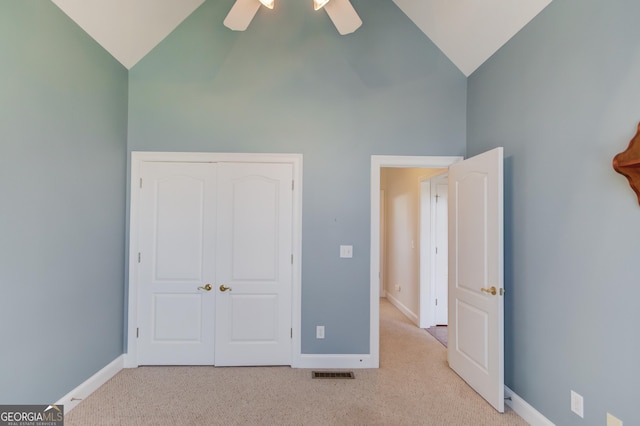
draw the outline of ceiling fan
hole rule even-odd
[[[353,32],[362,25],[362,21],[353,7],[349,0],[313,0],[314,11],[324,8],[330,18],[338,31],[342,35],[348,34]],[[236,0],[224,21],[224,25],[233,30],[238,31],[245,31],[262,4],[269,9],[274,9],[275,0]]]

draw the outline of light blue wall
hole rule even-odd
[[[637,399],[640,376],[640,308],[640,207],[625,178],[615,173],[610,164],[614,155],[626,148],[640,119],[640,3],[636,0],[555,0],[540,15],[468,79],[468,155],[473,155],[499,145],[506,147],[506,251],[507,261],[506,382],[513,390],[557,425],[604,425],[607,410],[623,420],[625,425],[640,424]],[[585,418],[581,419],[570,412],[570,393],[572,389],[584,396]]]
[[[640,118],[640,29],[635,18],[640,15],[640,4],[634,0],[557,0],[473,75],[468,82],[389,0],[353,0],[365,24],[355,34],[340,38],[324,13],[313,14],[305,2],[286,0],[273,12],[261,10],[247,33],[233,33],[220,25],[232,0],[208,1],[130,72],[129,150],[300,152],[304,154],[303,269],[303,351],[307,353],[368,352],[369,167],[371,154],[464,155],[466,130],[469,156],[502,144],[506,155],[506,254],[507,259],[506,384],[558,425],[602,424],[607,410],[631,424],[640,424],[640,416],[633,410],[640,371],[636,358],[640,350],[638,298],[639,208],[633,193],[611,167],[611,158],[626,147]],[[0,403],[46,403],[58,398],[122,353],[125,150],[127,123],[127,72],[50,2],[31,0],[0,0],[0,331]],[[584,421],[569,412],[569,390],[574,389],[585,397]],[[347,263],[336,258],[340,243],[354,243],[355,258]],[[315,324],[327,325],[327,339],[313,339]]]
[[[352,35],[340,37],[324,11],[313,13],[310,1],[282,0],[272,12],[262,8],[246,32],[232,32],[221,24],[233,0],[209,0],[129,72],[129,150],[240,152],[295,152],[304,154],[302,294],[302,353],[369,353],[369,311],[370,155],[375,154],[417,155],[464,155],[466,131],[466,79],[390,0],[358,0],[352,1],[365,24]],[[338,258],[339,244],[354,244],[354,258],[348,261]],[[326,325],[326,340],[315,340],[315,325]]]
[[[39,0],[0,0],[0,403],[40,404],[54,402],[122,353],[123,330],[123,276],[127,103],[127,71],[50,2]]]

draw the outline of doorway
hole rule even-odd
[[[444,289],[446,294],[446,213],[446,195],[438,195],[438,191],[446,190],[441,177],[449,169],[437,168],[408,168],[386,167],[381,170],[381,184],[386,202],[381,197],[381,250],[383,254],[381,262],[381,278],[382,288],[381,295],[386,294],[388,300],[417,326],[424,328],[436,323],[438,302],[440,306],[446,305],[446,300],[437,292]],[[443,265],[445,269],[443,274],[438,274]],[[444,279],[444,286],[437,286]],[[446,309],[443,313],[446,322]]]
[[[380,270],[380,257],[381,239],[380,230],[381,216],[380,211],[381,169],[386,167],[397,168],[447,168],[451,165],[464,159],[458,156],[444,157],[398,156],[383,156],[373,155],[371,159],[371,229],[370,286],[370,351],[373,369],[379,367],[379,346],[380,342],[379,331],[379,326]]]
[[[503,329],[504,325],[503,250],[503,147],[498,147],[463,161],[460,157],[412,157],[372,156],[371,179],[371,271],[370,304],[371,350],[379,362],[379,303],[378,298],[380,237],[379,232],[380,226],[380,168],[385,167],[449,167],[449,207],[450,227],[449,249],[451,253],[449,293],[450,304],[456,307],[449,312],[449,331],[452,343],[447,351],[449,366],[498,411],[504,413],[504,350]]]

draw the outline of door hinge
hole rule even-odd
[[[139,183],[139,187],[142,188],[142,178],[140,178]]]
[[[294,182],[292,179],[292,183],[291,188],[293,192],[294,189]]]
[[[435,302],[435,306],[439,305],[438,304],[438,300],[436,297]]]
[[[290,338],[292,338],[292,327],[290,330]]]
[[[136,331],[136,338],[139,338],[139,328],[137,328]]]
[[[440,197],[437,193],[435,196],[436,203],[438,203],[439,197]]]
[[[293,266],[293,254],[291,254],[291,263]]]
[[[138,263],[142,262],[141,261],[141,254],[139,251],[138,256]]]
[[[438,247],[435,247],[435,254],[438,254]]]

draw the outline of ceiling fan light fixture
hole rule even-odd
[[[270,9],[273,9],[274,7],[275,0],[259,0],[264,6]]]
[[[330,0],[313,0],[314,11],[315,9],[316,11],[324,7]]]

